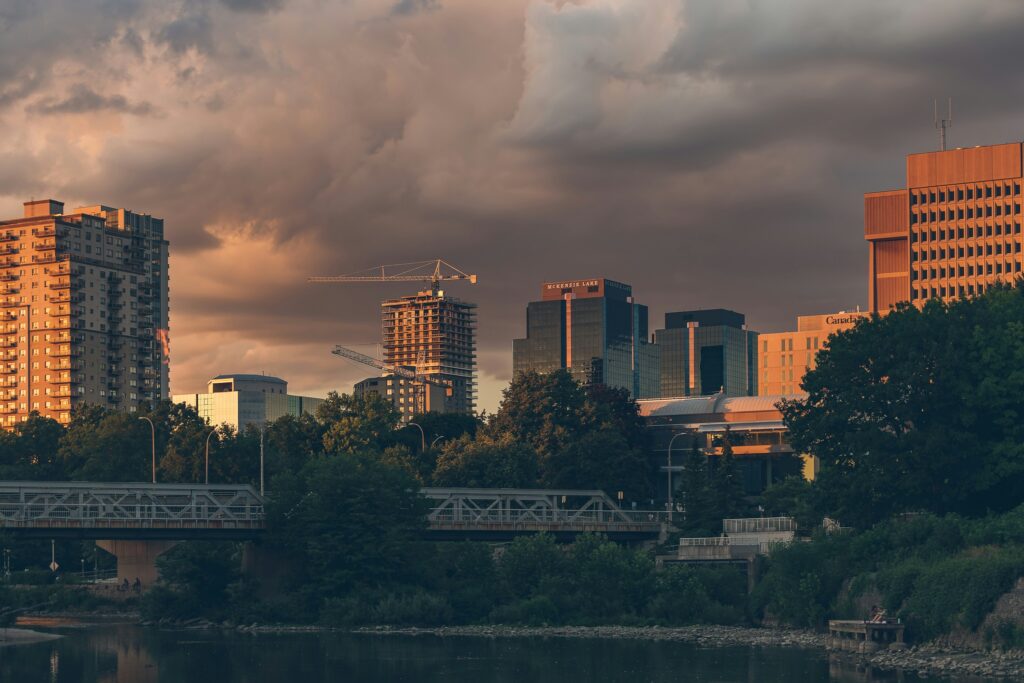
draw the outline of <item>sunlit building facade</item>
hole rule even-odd
[[[842,311],[835,313],[797,317],[797,330],[777,333],[762,333],[758,340],[758,395],[794,394],[801,391],[801,384],[807,371],[815,367],[817,353],[827,346],[828,338],[837,332],[852,328],[860,319],[870,318],[870,313],[861,311]]]
[[[96,205],[65,212],[63,202],[47,199],[24,203],[24,217],[0,221],[0,426],[11,427],[34,411],[67,425],[74,407],[86,403],[127,411],[168,396],[168,243],[164,238],[163,220],[121,208]]]
[[[900,302],[909,301],[919,305],[932,298],[947,300],[979,294],[998,282],[1010,282],[1022,275],[1021,193],[1022,177],[1022,143],[1010,144],[913,154],[906,158],[906,188],[864,194],[864,228],[869,247],[869,306],[871,311],[885,311]]]
[[[472,414],[475,408],[476,394],[476,305],[451,297],[443,290],[427,291],[382,302],[382,320],[383,358],[387,364],[411,368],[419,375],[429,377],[450,387],[446,394],[444,412]]]
[[[206,393],[173,395],[172,401],[193,407],[207,423],[214,426],[227,424],[242,432],[250,425],[260,427],[287,415],[297,417],[304,413],[314,413],[324,399],[289,394],[286,380],[272,376],[252,374],[224,374],[209,380]]]

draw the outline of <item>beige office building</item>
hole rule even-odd
[[[416,415],[432,412],[443,413],[448,412],[448,400],[446,387],[406,378],[391,374],[378,377],[372,377],[356,383],[353,388],[353,395],[359,398],[364,398],[374,395],[378,396],[391,403],[400,414],[402,423],[406,424],[412,421]]]
[[[168,242],[164,239],[162,219],[102,205],[77,208],[65,214],[62,202],[49,199],[24,203],[24,217],[0,221],[0,425],[9,428],[35,411],[67,425],[73,407],[86,402],[117,410],[133,410],[141,404],[166,398],[168,383]]]
[[[758,396],[793,394],[801,392],[800,386],[805,373],[815,367],[815,356],[825,345],[832,334],[853,327],[859,319],[870,317],[870,313],[861,311],[849,312],[841,311],[836,313],[798,317],[796,331],[772,333],[761,333],[758,340]]]
[[[287,394],[287,381],[273,376],[250,374],[230,374],[216,376],[208,382],[206,393],[173,395],[172,401],[192,406],[210,425],[227,424],[242,432],[251,424],[258,427],[287,415],[297,417],[304,413],[314,413],[324,399]]]

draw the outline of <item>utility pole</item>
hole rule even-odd
[[[155,426],[153,422],[149,417],[142,416],[138,419],[147,421],[151,428],[151,444],[152,462],[151,466],[152,472],[152,483],[156,484],[156,468],[155,445]]]

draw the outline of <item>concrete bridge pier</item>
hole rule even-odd
[[[177,540],[96,540],[96,546],[117,557],[117,582],[127,579],[132,585],[137,578],[141,581],[143,589],[147,589],[156,583],[159,577],[158,571],[155,563],[158,557],[179,543]]]

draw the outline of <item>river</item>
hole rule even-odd
[[[793,683],[882,681],[929,682],[943,680],[881,672],[865,672],[817,650],[755,647],[702,648],[676,642],[596,639],[451,637],[333,633],[247,634],[227,631],[162,630],[129,624],[80,624],[56,620],[33,628],[64,634],[63,639],[0,649],[0,681],[6,683],[234,683],[423,682],[511,683],[527,681],[569,683],[602,681],[629,683]]]

